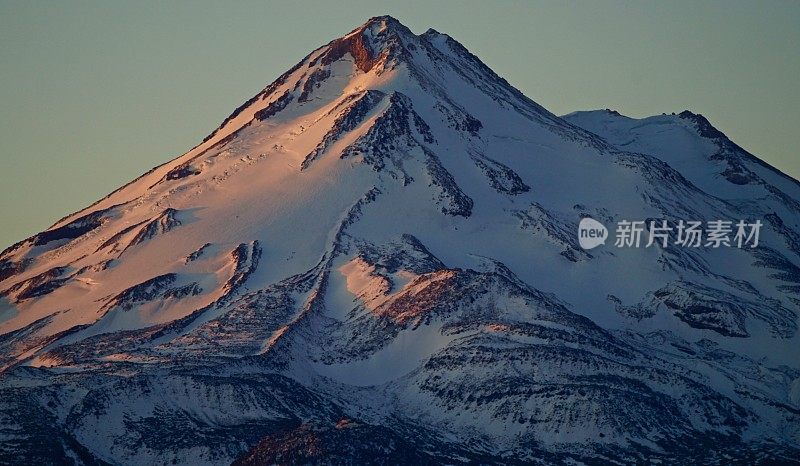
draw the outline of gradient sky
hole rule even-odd
[[[470,1],[401,2],[365,1],[238,2],[186,1],[83,1],[65,2],[0,0],[0,219],[0,249],[41,230],[66,214],[80,209],[147,170],[190,149],[219,124],[224,117],[315,48],[355,28],[371,16],[390,13],[418,34],[431,27],[454,37],[524,93],[558,115],[582,109],[613,108],[633,118],[688,109],[700,113],[740,145],[794,177],[800,177],[800,8],[800,1],[673,1],[498,2]]]

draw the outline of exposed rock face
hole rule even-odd
[[[333,425],[327,426],[319,426],[304,424],[293,429],[270,435],[260,441],[253,449],[232,464],[239,466],[274,464],[303,464],[322,463],[337,464],[341,463],[378,464],[443,464],[444,457],[437,460],[434,456],[420,451],[415,445],[393,431],[381,426],[371,426],[352,421],[345,418]]]
[[[432,30],[417,36],[391,17],[378,17],[313,52],[239,108],[199,145],[0,255],[0,463],[171,464],[423,463],[427,464],[796,463],[800,453],[800,343],[797,330],[800,301],[800,184],[740,149],[699,114],[686,113],[635,120],[612,111],[582,112],[559,118],[518,92],[451,37]],[[612,229],[619,220],[762,220],[761,244],[754,248],[615,247],[612,240],[588,252],[578,245],[577,225],[588,216]]]

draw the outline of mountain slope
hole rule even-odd
[[[386,461],[485,462],[682,458],[700,461],[796,457],[800,422],[800,374],[797,327],[800,286],[800,191],[796,182],[737,147],[698,115],[688,114],[640,125],[617,115],[592,112],[559,118],[521,94],[450,37],[432,30],[417,36],[391,17],[378,17],[313,52],[237,110],[197,147],[0,254],[0,340],[2,367],[4,459],[37,454],[82,462],[211,464],[323,458],[341,444],[352,460],[380,453]],[[577,245],[577,223],[586,215],[610,224],[623,219],[765,219],[759,248],[599,248],[586,252]],[[286,445],[297,445],[299,456],[286,458]],[[57,448],[36,442],[45,435]]]

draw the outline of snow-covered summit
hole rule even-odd
[[[509,459],[551,461],[682,457],[707,461],[710,441],[721,454],[760,458],[795,452],[800,426],[798,315],[800,291],[800,193],[795,182],[718,135],[693,113],[635,120],[610,112],[578,113],[559,118],[526,97],[449,36],[431,31],[417,36],[392,17],[377,17],[314,51],[240,107],[196,147],[0,254],[0,388],[4,394],[2,438],[14,446],[0,453],[56,462],[75,457],[109,462],[219,464],[238,458],[271,458],[313,438],[322,452],[335,445],[356,461],[366,445],[383,444],[387,460],[502,463]],[[765,227],[759,248],[616,248],[610,243],[587,252],[577,244],[577,223],[587,215],[610,226],[621,220],[763,220]]]

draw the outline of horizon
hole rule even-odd
[[[701,114],[735,143],[796,180],[800,174],[800,163],[794,151],[800,137],[792,129],[800,118],[796,76],[800,71],[800,60],[793,51],[799,42],[800,4],[709,2],[698,5],[680,1],[669,5],[632,5],[615,2],[585,3],[580,10],[552,3],[510,4],[504,10],[466,1],[454,12],[450,1],[421,8],[414,3],[399,6],[378,2],[350,2],[351,9],[316,3],[314,8],[256,2],[226,6],[211,4],[107,4],[92,1],[74,5],[4,2],[0,4],[0,57],[4,61],[2,98],[5,104],[0,125],[4,164],[0,213],[8,221],[0,237],[3,249],[50,226],[59,219],[89,205],[151,168],[183,154],[209,134],[229,113],[317,47],[343,35],[373,16],[390,15],[419,35],[430,27],[453,37],[524,94],[558,116],[583,110],[612,109],[633,118],[690,111]],[[306,16],[313,9],[320,27],[301,30],[291,18]],[[613,18],[623,12],[635,18],[634,27],[628,18]],[[267,47],[275,37],[284,39],[275,47]],[[224,34],[208,34],[215,27]]]

